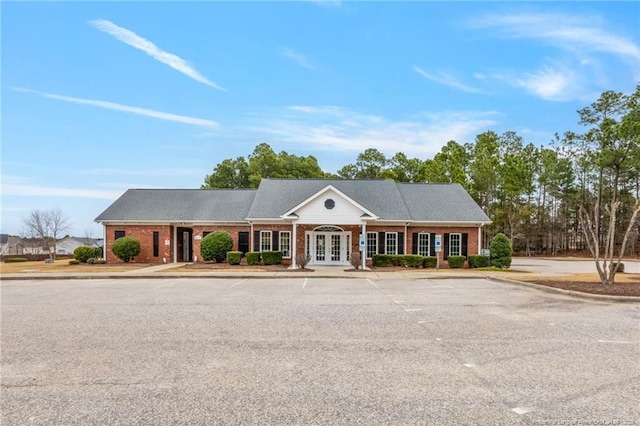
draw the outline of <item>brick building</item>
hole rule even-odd
[[[436,234],[441,236],[442,250],[439,255],[442,262],[452,255],[466,256],[479,253],[482,227],[492,222],[459,184],[398,183],[385,180],[263,179],[257,189],[219,189],[215,190],[183,189],[130,189],[95,219],[104,226],[105,255],[108,262],[118,262],[110,248],[114,240],[125,235],[137,238],[141,244],[141,253],[134,259],[139,262],[200,262],[200,240],[210,232],[222,230],[230,234],[234,243],[233,249],[244,252],[278,250],[283,252],[284,262],[296,267],[296,256],[309,255],[311,265],[349,265],[350,254],[362,251],[368,265],[375,253],[435,255]]]

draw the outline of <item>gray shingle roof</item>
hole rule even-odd
[[[276,219],[330,185],[356,202],[382,220],[433,222],[491,222],[466,191],[459,184],[399,184],[389,180],[334,180],[312,179],[263,179],[257,190],[237,190],[229,189],[211,190],[189,189],[130,189],[95,219],[100,222],[119,221],[179,221],[188,222],[209,221],[213,222],[242,221],[246,219]]]
[[[227,189],[211,190],[189,189],[129,189],[94,220],[99,221],[182,221],[186,222],[197,221],[243,221],[246,217],[254,197],[256,190],[239,190]]]
[[[404,220],[409,217],[409,213],[394,182],[390,180],[337,180],[315,179],[262,179],[248,217],[253,218],[268,218],[279,217],[329,185],[334,187],[356,202],[382,219],[396,220]]]
[[[473,199],[460,184],[433,183],[420,183],[408,184],[398,183],[397,187],[403,198],[413,221],[444,222],[482,222],[487,223],[491,221]]]

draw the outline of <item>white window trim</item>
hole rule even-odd
[[[417,246],[416,253],[419,255],[426,256],[430,256],[430,233],[418,233]],[[426,235],[427,241],[427,247],[426,245],[427,253],[425,254],[421,254],[420,251],[420,237],[424,235]]]
[[[367,255],[366,259],[372,259],[373,255],[377,254],[378,252],[378,232],[367,232],[366,235],[366,250],[365,254]],[[375,243],[375,250],[373,250],[372,256],[368,258],[369,246],[369,235],[374,235],[373,239]]]
[[[385,232],[385,254],[389,254],[396,255],[398,254],[398,243],[399,245],[398,238],[398,232]],[[395,235],[395,248],[394,253],[389,253],[388,247],[389,249],[388,239],[389,235]]]
[[[272,246],[273,240],[272,231],[260,231],[260,252],[267,251],[272,251]],[[264,250],[263,247],[264,243],[263,239],[263,235],[265,235],[268,234],[269,236],[269,248],[268,250]]]
[[[291,258],[291,231],[279,231],[279,249],[283,254],[283,258],[287,258],[287,259]],[[289,256],[285,256],[284,254],[282,242],[282,238],[283,234],[288,234],[288,247]]]
[[[449,236],[449,240],[448,244],[449,248],[449,252],[448,256],[461,256],[462,254],[462,234],[460,233],[450,233]],[[453,246],[451,242],[451,238],[454,234],[458,236],[458,240],[459,246],[458,244],[459,253],[457,254],[453,254],[452,251]]]

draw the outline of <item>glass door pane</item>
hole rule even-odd
[[[341,235],[332,234],[331,237],[331,261],[340,261],[340,254],[341,244],[340,246],[341,239]]]
[[[316,248],[315,252],[316,256],[316,261],[324,261],[326,257],[325,250],[325,235],[323,234],[316,234]]]

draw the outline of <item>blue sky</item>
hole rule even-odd
[[[23,218],[33,209],[60,208],[71,220],[70,234],[101,236],[103,231],[92,220],[128,188],[197,188],[220,160],[249,155],[257,144],[267,141],[275,151],[316,156],[324,171],[335,172],[367,148],[375,147],[389,156],[401,151],[411,157],[430,158],[448,141],[472,142],[477,134],[491,129],[499,133],[512,130],[536,145],[549,144],[554,134],[578,129],[576,111],[596,100],[607,89],[631,94],[640,78],[640,2],[387,2],[311,1],[307,2],[2,2],[2,180],[1,233],[21,234]]]

